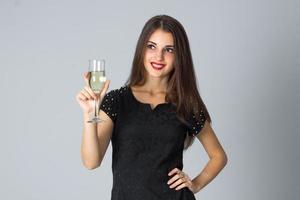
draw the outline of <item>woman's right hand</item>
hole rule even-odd
[[[98,105],[100,106],[103,99],[108,89],[110,81],[108,80],[107,79],[101,91],[99,96],[99,94],[95,94],[89,85],[89,79],[90,73],[86,72],[85,74],[84,72],[84,78],[85,84],[84,88],[80,91],[78,93],[76,96],[76,99],[83,111],[83,113],[89,114],[93,113],[95,108],[94,107],[95,105],[94,101],[95,99],[98,100]]]

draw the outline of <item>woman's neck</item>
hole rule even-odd
[[[152,95],[155,94],[162,93],[166,93],[167,89],[167,78],[162,79],[160,78],[156,78],[150,77],[152,78],[147,79],[144,85],[137,87],[133,87],[140,91],[146,92]]]

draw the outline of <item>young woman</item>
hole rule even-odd
[[[96,96],[88,85],[88,73],[84,75],[86,86],[78,94],[76,98],[84,112],[84,125],[81,152],[83,163],[89,170],[99,167],[104,156],[110,141],[112,141],[113,153],[112,157],[113,185],[111,196],[111,200],[154,200],[158,199],[169,200],[195,200],[194,194],[198,192],[212,180],[223,168],[227,162],[227,157],[212,128],[210,116],[199,94],[187,35],[182,25],[175,19],[166,15],[159,15],[153,17],[146,22],[138,41],[129,78],[123,86],[107,93],[110,81],[107,81],[99,97]],[[193,142],[196,137],[202,143],[210,159],[207,164],[198,176],[191,180],[187,174],[183,171],[182,154]],[[85,123],[93,111],[93,98],[100,98],[100,117],[106,121],[96,124]]]

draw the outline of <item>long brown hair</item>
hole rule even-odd
[[[205,105],[202,100],[198,91],[196,78],[188,38],[183,26],[175,19],[167,15],[158,15],[149,19],[144,26],[138,40],[133,60],[131,73],[126,83],[129,87],[137,85],[140,86],[144,84],[146,80],[146,72],[144,64],[144,55],[148,39],[149,39],[152,33],[158,29],[161,29],[172,34],[174,39],[174,53],[175,59],[173,64],[174,68],[170,73],[168,79],[168,83],[166,97],[166,102],[170,102],[176,106],[176,112],[179,119],[185,124],[192,114],[196,114],[194,115],[199,118],[200,111],[203,111],[208,122],[211,123],[211,119]],[[193,142],[195,137],[187,135],[184,146],[185,151]]]

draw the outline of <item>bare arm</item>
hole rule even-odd
[[[209,161],[199,175],[195,177],[192,181],[197,187],[196,191],[194,193],[198,192],[216,177],[223,168],[224,168],[227,163],[228,159],[226,154],[214,132],[209,123],[209,122],[205,121],[205,124],[203,128],[200,133],[196,136],[200,142],[201,142],[205,149],[210,159]]]
[[[111,137],[113,129],[113,123],[109,116],[101,110],[99,114],[101,119],[104,119],[105,121],[96,124],[94,123],[89,123],[85,122],[89,119],[90,115],[91,114],[84,114],[83,120],[84,120],[82,140],[81,149],[81,158],[85,167],[89,169],[94,169],[100,166],[109,144]]]
[[[83,131],[81,147],[81,159],[85,167],[89,169],[93,169],[99,167],[102,161],[110,141],[111,135],[113,128],[113,122],[107,114],[101,110],[99,114],[100,118],[106,120],[99,123],[86,123],[94,111],[94,99],[99,99],[100,105],[108,89],[110,81],[108,80],[106,81],[104,86],[99,96],[96,95],[89,86],[88,82],[89,80],[90,73],[84,73],[84,78],[86,86],[76,95],[76,99],[83,111]]]

